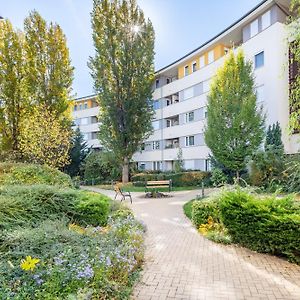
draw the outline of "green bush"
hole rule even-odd
[[[79,191],[68,188],[60,188],[56,186],[36,185],[30,186],[8,186],[0,187],[0,229],[11,228],[18,226],[35,226],[40,222],[47,219],[54,219],[63,217],[83,223],[91,222],[91,224],[102,225],[106,222],[109,209],[109,199],[102,195],[83,191]],[[99,216],[96,215],[98,212]]]
[[[17,163],[0,163],[0,185],[22,185],[20,184],[29,185],[43,184],[52,185],[58,185],[62,187],[71,187],[73,186],[71,178],[66,174],[63,173],[58,170],[45,165],[40,165]]]
[[[88,182],[88,183],[93,181],[97,184],[114,180],[119,180],[121,176],[121,172],[120,165],[116,160],[114,154],[109,152],[100,152],[92,151],[86,158],[83,165],[82,170],[84,174],[84,180]]]
[[[81,193],[81,198],[77,205],[76,204],[76,209],[78,214],[77,218],[81,220],[86,224],[95,226],[100,225],[106,225],[108,219],[110,199],[106,196],[93,193],[89,192]]]
[[[192,172],[170,173],[160,173],[156,174],[146,173],[140,173],[133,176],[132,176],[131,180],[132,180],[135,186],[143,186],[142,184],[146,182],[146,181],[159,180],[172,180],[172,186],[176,187],[187,186],[194,186],[201,185],[202,181],[207,185],[209,184],[209,180],[210,174],[209,172],[195,171],[190,171]]]
[[[109,221],[109,226],[105,228],[93,227],[82,227],[72,224],[68,226],[68,220],[45,221],[35,228],[21,228],[8,232],[2,232],[0,239],[0,299],[55,299],[59,300],[68,299],[99,299],[99,294],[101,299],[128,299],[138,270],[141,265],[144,251],[143,244],[143,227],[130,215],[116,217]],[[32,270],[23,270],[20,263],[28,256],[39,260]]]
[[[223,193],[220,199],[220,203],[221,219],[228,231],[234,242],[260,252],[273,254],[287,257],[289,260],[300,263],[300,211],[299,202],[297,202],[291,197],[278,198],[274,197],[259,197],[241,190],[229,191]]]
[[[220,222],[220,218],[219,203],[218,199],[212,198],[214,199],[201,200],[197,200],[193,202],[192,207],[192,222],[198,229],[201,224],[206,224],[208,220],[209,217],[212,217],[213,221],[218,223]]]
[[[214,168],[211,173],[211,180],[214,186],[217,187],[221,186],[228,182],[228,177],[224,174],[222,170],[218,168]]]

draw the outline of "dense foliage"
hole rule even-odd
[[[254,250],[261,252],[284,256],[293,261],[300,263],[300,254],[299,250],[300,240],[300,203],[295,201],[291,196],[282,198],[270,197],[258,197],[239,190],[225,193],[220,199],[220,206],[221,218],[233,240],[235,242]]]
[[[207,127],[205,133],[205,140],[215,159],[229,169],[235,171],[238,179],[241,172],[245,169],[246,165],[245,159],[255,151],[261,145],[264,135],[264,120],[261,109],[257,107],[253,72],[251,63],[245,60],[243,53],[239,52],[236,57],[232,51],[224,64],[218,71],[211,85],[208,100],[208,110]]]
[[[268,253],[285,257],[294,262],[300,263],[300,202],[296,200],[292,195],[284,197],[268,196],[257,195],[251,191],[239,188],[237,189],[226,189],[220,193],[216,194],[209,199],[200,201],[194,200],[192,206],[192,221],[202,234],[215,241],[227,243],[231,241],[259,252]]]
[[[102,144],[106,149],[114,153],[119,164],[123,165],[123,183],[129,182],[129,163],[132,156],[138,149],[143,140],[148,137],[151,132],[153,111],[150,99],[152,98],[152,86],[154,79],[154,31],[150,19],[146,20],[142,11],[137,5],[135,0],[110,1],[106,0],[95,0],[92,15],[93,38],[95,49],[95,55],[90,61],[94,85],[97,92],[100,109],[100,117],[101,121],[99,138]]]
[[[62,187],[72,187],[72,183],[71,178],[67,175],[55,169],[45,165],[40,165],[17,163],[0,163],[0,185],[35,185],[39,184],[50,185],[58,185]]]
[[[0,135],[0,159],[5,160],[17,160],[44,163],[60,167],[66,164],[69,145],[70,115],[71,93],[73,77],[73,72],[66,43],[66,38],[59,25],[53,23],[49,24],[34,10],[24,21],[24,31],[14,28],[9,20],[1,20],[0,25]]]
[[[189,186],[198,186],[202,185],[202,181],[205,185],[210,185],[210,174],[209,172],[197,171],[189,171],[191,172],[169,173],[160,173],[156,174],[146,173],[139,173],[133,176],[132,177],[133,184],[137,186],[145,186],[145,182],[147,181],[156,180],[172,180],[172,186],[176,187]]]
[[[0,299],[7,299],[119,299],[128,299],[143,259],[143,226],[135,220],[131,212],[103,195],[73,189],[68,186],[70,182],[69,176],[51,168],[33,165],[15,164],[0,164],[0,178],[6,178],[0,184]],[[30,179],[31,174],[34,178]]]
[[[92,182],[97,183],[102,183],[109,182],[112,180],[119,180],[121,176],[121,169],[113,153],[111,152],[102,152],[93,151],[88,154],[83,163],[82,170],[83,168],[83,178],[87,184],[91,184]]]
[[[84,137],[79,128],[78,126],[73,132],[72,134],[71,141],[71,147],[69,153],[70,162],[66,167],[65,165],[64,171],[72,177],[83,175],[81,173],[83,163],[89,151],[87,143],[84,139]]]

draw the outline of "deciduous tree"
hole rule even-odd
[[[246,164],[245,159],[249,156],[261,145],[264,135],[264,117],[261,111],[256,104],[256,95],[254,85],[254,78],[251,63],[245,60],[243,53],[240,51],[236,56],[231,52],[223,65],[218,71],[212,83],[208,99],[208,112],[207,125],[205,133],[205,139],[206,143],[211,150],[214,158],[228,168],[236,172],[237,179],[239,179],[240,172],[245,168]]]
[[[96,52],[94,57],[89,60],[95,89],[98,94],[100,109],[100,141],[107,150],[113,152],[123,168],[123,183],[128,182],[129,176],[129,162],[133,154],[138,148],[143,140],[148,137],[152,129],[151,123],[153,112],[150,100],[152,96],[152,87],[154,76],[154,31],[150,20],[146,20],[143,13],[134,0],[95,0],[92,15],[93,38]]]
[[[26,118],[21,122],[20,141],[20,149],[24,157],[27,161],[39,164],[44,164],[58,168],[64,167],[69,161],[69,154],[71,130],[62,124],[62,121],[44,106],[35,106],[32,110],[30,118]]]
[[[9,20],[2,20],[0,23],[0,152],[9,153],[15,156],[19,150],[19,142],[20,124],[23,117],[25,117],[27,109],[29,105],[28,96],[26,88],[26,64],[24,58],[24,36],[20,31],[14,30]]]
[[[300,70],[300,0],[292,0],[290,9],[293,15],[291,19],[290,28],[290,36],[289,40],[293,42],[292,43],[290,49],[292,56],[292,61],[297,67],[298,73],[293,82],[290,91],[290,109],[291,107],[290,124],[291,132],[300,132],[300,78],[299,74]]]
[[[74,69],[71,65],[68,48],[66,42],[66,38],[60,26],[51,22],[49,26],[38,12],[34,11],[24,20],[24,25],[26,45],[26,57],[28,68],[27,81],[29,93],[34,102],[45,107],[58,116],[65,113],[69,118],[70,112],[70,103]]]

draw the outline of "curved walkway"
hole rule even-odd
[[[136,286],[133,295],[133,299],[207,299],[211,300],[226,299],[277,299],[300,300],[300,267],[275,257],[258,253],[242,248],[217,244],[210,241],[201,236],[192,226],[189,220],[184,216],[182,207],[184,203],[196,197],[197,191],[186,191],[184,192],[174,192],[172,198],[156,199],[143,199],[141,193],[133,193],[133,203],[132,208],[138,219],[142,220],[147,226],[148,230],[146,240],[146,260],[144,269],[142,273],[141,280]],[[114,194],[110,191],[100,191],[110,196]]]

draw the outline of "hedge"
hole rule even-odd
[[[263,198],[252,194],[247,193],[241,190],[236,190],[223,193],[220,199],[220,205],[221,219],[226,227],[234,242],[247,247],[258,252],[269,253],[276,255],[287,257],[290,261],[300,263],[300,210],[299,203],[289,196],[284,198],[268,197]]]
[[[172,185],[176,187],[185,186],[195,186],[200,185],[203,181],[206,186],[210,184],[210,174],[209,172],[197,171],[192,171],[192,172],[170,173],[160,173],[156,174],[146,173],[141,173],[134,175],[131,179],[134,185],[137,186],[145,186],[145,182],[147,181],[156,180],[172,180]]]
[[[219,223],[220,219],[220,216],[219,203],[218,199],[210,199],[206,200],[197,200],[193,202],[192,207],[192,221],[194,225],[198,228],[201,224],[206,224],[208,220],[209,217],[212,217],[215,222]]]
[[[54,168],[44,165],[40,165],[20,163],[0,163],[0,185],[32,185],[41,184],[54,185],[58,185],[62,187],[72,187],[73,185],[72,181],[69,175],[65,174]]]
[[[10,229],[19,226],[30,226],[35,227],[41,222],[48,219],[52,219],[66,218],[72,221],[82,224],[105,225],[107,221],[110,200],[106,196],[99,194],[84,191],[80,191],[68,188],[60,188],[56,186],[36,185],[26,186],[10,186],[0,187],[0,230],[5,229]]]

